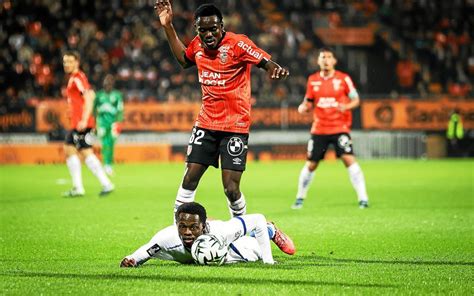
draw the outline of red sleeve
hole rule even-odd
[[[313,79],[310,77],[309,76],[307,83],[306,89],[305,98],[312,99],[314,99],[313,90],[313,84],[312,86]]]
[[[240,61],[246,62],[252,64],[257,64],[261,62],[264,58],[268,60],[271,60],[271,55],[266,52],[255,45],[247,36],[243,35],[237,35],[238,37],[234,46],[234,50]]]
[[[354,90],[356,90],[356,89],[352,80],[349,75],[344,75],[344,77],[343,79],[346,86],[346,95],[347,95]]]
[[[186,58],[190,60],[191,62],[196,63],[195,56],[196,52],[195,47],[197,41],[196,41],[198,37],[196,36],[191,42],[188,46],[185,51],[185,54]]]
[[[82,93],[87,90],[90,89],[90,85],[86,76],[84,73],[80,73],[80,74],[74,77],[73,80],[74,83],[79,91]]]

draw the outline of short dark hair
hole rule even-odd
[[[73,50],[69,50],[64,52],[63,56],[72,56],[78,61],[80,61],[80,55],[78,51]]]
[[[328,52],[332,53],[333,56],[336,57],[335,53],[333,49],[329,47],[323,47],[318,50],[318,55],[323,52]]]
[[[223,18],[221,11],[213,4],[208,4],[210,3],[206,4],[204,4],[200,5],[195,11],[194,14],[194,18],[195,22],[199,17],[209,16],[213,16],[216,15],[221,22],[222,22]]]
[[[188,202],[190,203],[185,203],[179,206],[175,214],[175,220],[178,221],[179,215],[182,213],[193,214],[197,214],[199,217],[201,223],[205,225],[206,223],[207,218],[207,214],[205,209],[201,204],[194,202]]]

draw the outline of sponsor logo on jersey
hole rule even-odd
[[[116,113],[116,109],[115,108],[111,103],[107,102],[105,103],[104,103],[98,108],[98,112],[101,113],[109,113],[114,114]]]
[[[161,250],[161,247],[157,244],[152,245],[148,250],[147,248],[147,253],[151,256],[152,256]]]
[[[195,56],[196,59],[200,59],[202,57],[203,53],[202,51],[198,51]]]
[[[187,155],[189,156],[191,154],[192,150],[192,145],[188,145],[187,150]]]
[[[239,41],[237,45],[237,46],[241,48],[250,55],[256,58],[257,59],[261,59],[263,55],[263,54],[258,52],[249,45],[243,42],[244,41]]]
[[[221,79],[221,73],[212,72],[208,71],[201,71],[199,74],[199,83],[206,85],[215,86],[225,86],[226,82],[226,80]]]
[[[232,137],[229,141],[227,145],[227,149],[229,154],[234,157],[237,156],[241,155],[244,149],[244,145],[245,146],[242,140],[238,137]]]
[[[335,97],[322,97],[318,100],[317,107],[322,108],[334,108],[338,107],[338,103]]]

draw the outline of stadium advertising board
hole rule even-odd
[[[37,105],[36,110],[36,130],[40,132],[48,132],[54,130],[58,128],[58,126],[68,129],[69,128],[69,124],[68,105],[65,99],[46,99],[48,100],[43,100]]]
[[[126,103],[124,107],[124,114],[123,131],[184,131],[189,132],[194,124],[200,108],[200,103]],[[310,114],[303,116],[298,113],[296,108],[282,109],[278,107],[253,108],[251,112],[252,124],[252,129],[281,129],[282,127],[297,128],[305,128],[309,129],[312,119],[312,115]],[[36,113],[36,127],[38,132],[48,132],[55,129],[58,124],[67,129],[69,125],[67,109],[67,104],[65,100],[45,100],[38,105]]]
[[[451,111],[456,108],[459,109],[463,120],[464,129],[474,129],[474,101],[441,99],[439,100],[423,101],[409,100],[408,99],[396,100],[383,99],[381,100],[368,100],[362,102],[362,128],[367,129],[396,130],[422,130],[441,131],[446,130]]]
[[[196,103],[182,103],[174,104],[152,103],[146,103],[142,104],[126,104],[123,129],[139,131],[142,130],[165,131],[189,131],[194,124],[200,108],[200,104]],[[252,129],[279,129],[286,126],[297,128],[309,128],[311,121],[312,115],[302,116],[298,113],[296,108],[291,108],[283,111],[277,106],[272,108],[253,108],[251,112],[252,124]]]
[[[312,122],[312,114],[307,114],[303,115],[299,114],[296,107],[291,107],[284,109],[277,107],[272,108],[253,108],[251,112],[252,127],[251,128],[252,130],[259,129],[270,129],[293,128],[304,128],[309,130]]]
[[[9,164],[57,164],[65,162],[63,143],[57,143],[35,144],[0,144],[0,165]],[[142,163],[166,161],[172,160],[172,154],[171,145],[158,143],[149,144],[143,143],[125,144],[117,145],[115,152],[115,161],[118,163]],[[93,150],[100,159],[101,156],[100,149],[98,145]]]
[[[173,104],[157,103],[130,103],[125,105],[123,129],[126,130],[141,131],[145,130],[160,131],[190,131],[190,130],[194,124],[195,119],[200,109],[200,104],[194,103],[177,103]]]
[[[373,45],[374,41],[374,33],[373,29],[368,27],[363,28],[349,27],[344,28],[319,28],[315,30],[318,37],[322,39],[325,44],[330,45],[362,46],[368,46]]]
[[[9,111],[5,114],[0,114],[0,133],[23,132],[35,132],[35,114],[34,109],[28,108],[23,110],[13,111]]]

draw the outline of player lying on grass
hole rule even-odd
[[[147,243],[121,261],[120,267],[137,267],[152,258],[175,261],[185,264],[194,263],[190,250],[194,242],[200,235],[209,233],[215,235],[228,246],[229,250],[224,262],[229,263],[262,261],[266,264],[274,264],[270,243],[271,239],[284,253],[292,255],[296,252],[292,240],[272,223],[268,223],[262,214],[252,214],[235,217],[227,221],[213,220],[208,222],[205,208],[197,203],[191,202],[180,205],[175,215],[176,223],[161,230]]]

